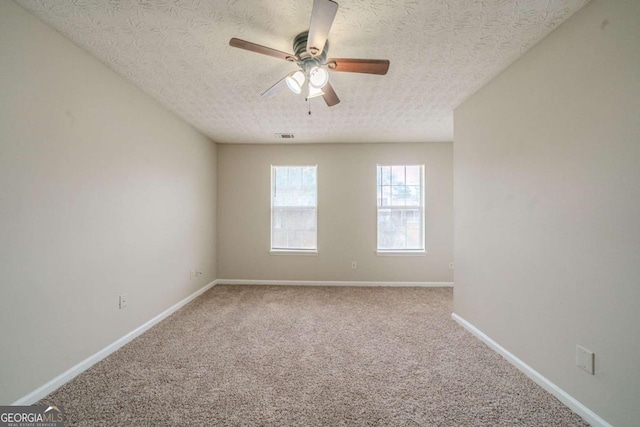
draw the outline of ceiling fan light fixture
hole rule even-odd
[[[296,94],[300,94],[302,92],[302,88],[305,81],[305,76],[302,71],[298,70],[298,71],[293,72],[285,78],[286,83],[290,90]]]
[[[307,99],[322,96],[328,107],[336,106],[340,101],[329,81],[329,70],[348,73],[356,73],[386,75],[389,68],[389,60],[346,58],[339,58],[327,59],[329,43],[328,36],[338,9],[338,3],[333,0],[313,0],[313,5],[309,29],[298,34],[293,41],[293,54],[288,53],[241,39],[231,38],[228,44],[232,47],[296,63],[300,69],[286,75],[261,95],[263,99],[270,98],[287,87],[296,94],[302,94]]]
[[[321,89],[327,84],[329,79],[329,75],[326,69],[317,66],[310,69],[309,74],[309,82],[311,86],[317,89]]]
[[[324,92],[320,89],[322,88],[318,88],[314,87],[311,83],[308,86],[308,94],[305,98],[310,99],[324,95]]]

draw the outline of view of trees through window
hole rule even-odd
[[[317,250],[317,166],[272,166],[272,205],[271,248],[277,250]]]
[[[387,166],[377,165],[377,245],[379,251],[424,251],[424,226],[423,165],[411,165]]]

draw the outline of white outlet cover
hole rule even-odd
[[[595,375],[594,362],[594,353],[578,345],[576,347],[576,365],[591,375]]]

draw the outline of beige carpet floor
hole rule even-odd
[[[38,403],[64,405],[69,425],[96,426],[512,426],[587,426],[581,419],[452,320],[452,290],[448,288],[355,288],[331,287],[217,286]]]

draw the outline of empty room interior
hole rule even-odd
[[[0,2],[0,400],[1,424],[19,420],[30,408],[59,416],[66,425],[167,425],[640,426],[640,3],[636,0],[471,0],[417,1],[298,0],[276,1],[112,0],[9,0]]]

